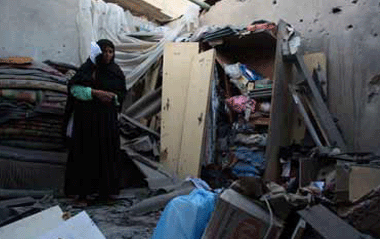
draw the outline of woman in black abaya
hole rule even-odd
[[[96,43],[101,48],[101,54],[96,57],[92,56],[82,65],[76,75],[69,81],[68,88],[69,96],[66,111],[67,118],[73,116],[72,133],[72,137],[66,171],[65,190],[65,195],[79,195],[81,200],[85,200],[88,195],[98,193],[102,199],[106,199],[113,195],[117,195],[119,191],[120,149],[120,141],[117,115],[120,110],[126,91],[125,77],[119,66],[114,62],[115,48],[112,42],[108,40],[101,40]]]

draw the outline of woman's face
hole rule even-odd
[[[105,64],[109,64],[112,60],[114,55],[114,51],[111,47],[107,46],[103,49],[102,54],[103,52],[103,60]]]

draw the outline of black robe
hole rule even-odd
[[[69,94],[66,111],[66,123],[74,111],[74,119],[72,139],[70,140],[65,182],[65,195],[88,195],[95,193],[105,196],[119,193],[119,182],[121,159],[119,126],[117,118],[117,113],[122,108],[114,105],[107,105],[95,98],[90,101],[83,101],[76,99]],[[80,68],[76,75],[69,81],[68,90],[74,85],[88,86],[94,89],[109,91],[117,94],[120,106],[124,99],[126,91],[125,77],[119,66],[113,62],[107,65],[101,65],[97,68],[89,59]]]

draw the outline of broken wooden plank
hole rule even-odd
[[[162,165],[159,163],[153,161],[136,152],[132,149],[125,145],[120,148],[125,151],[126,154],[134,160],[135,160],[159,172],[167,177],[170,177],[170,175],[164,170]]]
[[[315,119],[318,119],[318,115],[316,111],[313,107],[310,100],[306,97],[303,97],[304,102],[308,109],[311,114],[310,116],[312,116],[317,127],[318,127],[318,131],[321,135],[323,139],[324,143],[325,146],[330,147],[332,146],[331,142],[329,141],[329,137],[323,126],[321,121]]]
[[[122,113],[120,115],[122,119],[127,121],[128,122],[141,129],[149,133],[157,138],[160,138],[160,135],[156,132],[145,126],[140,123],[132,118]]]
[[[326,73],[327,71],[327,60],[326,55],[322,52],[318,52],[314,53],[304,54],[304,61],[310,72],[313,72],[315,68],[316,69],[320,69],[320,71],[317,71],[321,74],[320,76],[324,79],[319,79],[320,81],[319,83],[321,84],[322,92],[326,97],[327,95],[327,83],[326,79],[327,79]]]
[[[301,114],[295,108],[293,116],[292,133],[292,142],[299,144],[302,144],[305,137],[306,128],[305,124],[301,119],[303,118]],[[325,74],[326,70],[326,57],[324,53],[322,52],[319,52],[315,53],[304,54],[304,59],[305,63],[309,70],[311,72],[319,67]],[[324,84],[325,87],[327,87],[327,84]],[[324,76],[325,78],[326,80],[326,76]]]
[[[59,206],[55,206],[36,214],[13,223],[0,228],[0,239],[13,239],[17,238],[30,239],[34,239],[50,230],[55,228],[59,226],[63,222],[62,215],[63,213]]]
[[[161,118],[161,153],[160,161],[168,172],[175,176],[178,170],[178,164],[180,156],[180,152],[184,118],[186,106],[188,88],[190,80],[190,76],[192,60],[198,53],[198,43],[166,43],[164,53],[163,76],[162,105]]]
[[[178,177],[184,180],[187,176],[200,177],[200,171],[204,146],[204,142],[205,122],[207,118],[210,96],[211,80],[213,75],[215,59],[215,49],[210,50],[202,53],[194,57],[192,66],[191,75],[187,97],[186,110],[183,124],[183,128],[180,152],[180,158],[178,170]]]
[[[346,145],[341,134],[338,129],[321,95],[313,79],[311,74],[306,65],[302,56],[298,52],[296,55],[297,60],[296,62],[296,66],[298,70],[302,77],[306,80],[307,84],[311,91],[310,98],[312,106],[317,113],[318,119],[321,123],[329,136],[329,141],[334,145],[344,151],[346,150]]]
[[[304,220],[315,230],[322,236],[326,239],[361,239],[363,238],[361,233],[323,206],[321,205],[317,205],[310,208],[307,208],[303,210],[298,212],[298,213],[302,218]]]
[[[293,86],[289,86],[290,88],[291,94],[292,94],[295,105],[298,107],[299,111],[302,116],[306,126],[310,134],[314,141],[314,142],[317,146],[318,147],[322,148],[324,146],[323,145],[318,135],[304,106],[303,105],[301,100],[298,94],[294,88]]]

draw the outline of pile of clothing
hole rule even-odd
[[[232,162],[229,158],[229,166],[232,170],[233,174],[238,177],[260,177],[264,173],[265,167],[265,159],[264,155],[267,139],[268,128],[265,122],[270,120],[269,116],[271,105],[270,101],[271,95],[271,81],[265,78],[254,70],[249,68],[246,65],[239,63],[224,66],[225,73],[229,76],[231,82],[235,87],[240,95],[236,95],[226,99],[226,104],[230,110],[237,114],[238,120],[233,123],[231,139],[233,139],[230,145]],[[252,93],[260,91],[263,89],[268,92],[257,94],[252,96]]]
[[[63,190],[65,167],[67,156],[64,141],[64,116],[67,97],[67,81],[75,72],[76,68],[50,62],[42,63],[26,57],[6,57],[1,53],[0,70],[0,190]]]
[[[62,150],[64,141],[62,132],[63,126],[63,117],[65,109],[67,94],[66,82],[69,76],[62,73],[46,64],[33,61],[25,64],[17,64],[5,61],[0,66],[0,144],[9,146],[45,150]]]

